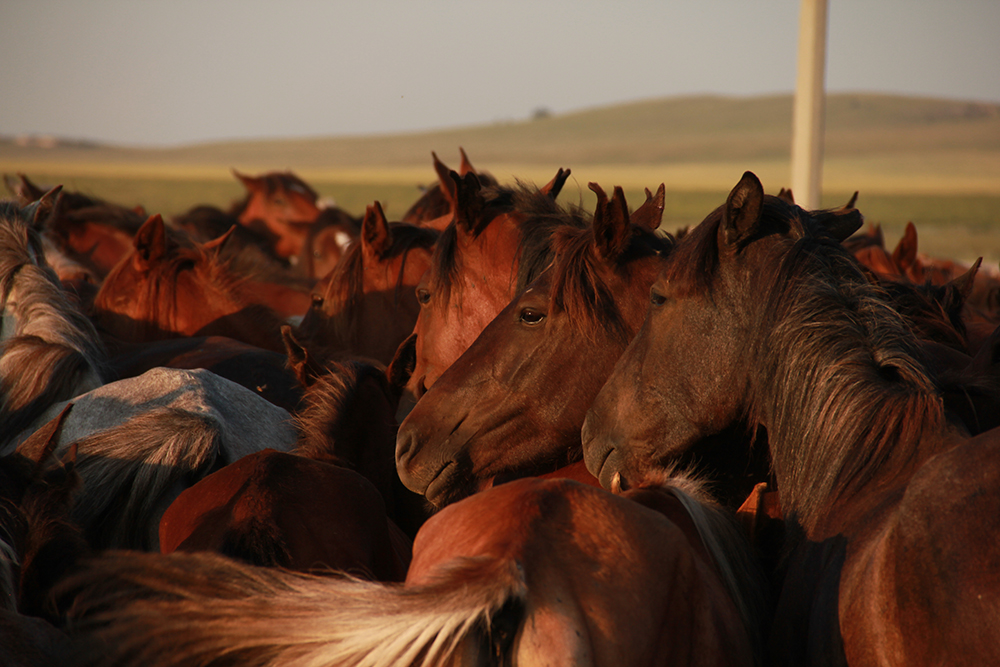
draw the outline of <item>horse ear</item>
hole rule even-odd
[[[439,184],[442,194],[449,203],[450,209],[454,211],[456,204],[456,194],[455,183],[452,179],[451,175],[452,171],[439,159],[435,152],[432,151],[433,162],[434,168],[438,178]]]
[[[793,191],[789,188],[781,188],[778,193],[777,197],[782,200],[789,204],[794,204],[794,198]]]
[[[381,257],[388,251],[392,244],[392,234],[380,203],[376,200],[373,205],[367,207],[362,224],[361,238],[362,242],[362,249],[365,254],[371,256]]]
[[[293,373],[301,386],[307,388],[315,382],[317,376],[308,349],[297,340],[290,325],[281,325],[280,332],[286,351],[288,367]]]
[[[463,148],[459,147],[461,159],[459,174],[464,177],[467,174],[472,173],[476,173],[476,171]]]
[[[452,171],[451,176],[456,186],[456,205],[454,211],[456,224],[469,233],[473,231],[477,222],[482,218],[484,203],[481,193],[482,185],[476,173],[470,172],[460,177],[456,172]]]
[[[742,240],[747,238],[756,231],[760,223],[764,196],[762,184],[754,173],[747,171],[728,196],[723,212],[722,226],[725,234],[725,240],[728,245],[733,245]]]
[[[648,189],[645,189],[646,197],[646,201],[637,209],[631,214],[630,218],[632,223],[654,232],[661,225],[665,204],[665,184],[661,183],[654,196]]]
[[[409,382],[416,365],[416,349],[417,333],[412,333],[403,341],[397,349],[392,360],[386,370],[387,381],[391,390],[397,398],[401,397],[405,387]]]
[[[816,221],[829,233],[841,243],[857,231],[863,225],[864,219],[860,211],[851,207],[840,209],[818,212],[814,214]]]
[[[260,190],[261,179],[249,176],[241,173],[234,168],[231,169],[233,174],[244,186],[249,192],[254,192]]]
[[[968,298],[971,295],[975,280],[982,263],[983,258],[979,257],[965,273],[960,276],[955,278],[948,283],[948,286],[953,287],[962,300],[963,304]]]
[[[571,173],[570,169],[565,169],[559,168],[555,176],[544,186],[540,190],[541,193],[548,196],[555,201],[564,185]]]
[[[908,222],[904,232],[892,254],[892,258],[897,267],[905,274],[909,274],[916,269],[918,241],[915,225],[911,221]]]
[[[151,264],[165,256],[167,252],[167,238],[165,225],[160,214],[154,214],[147,219],[137,232],[133,240],[133,244],[136,249],[139,260],[146,264]]]
[[[39,231],[43,229],[47,220],[52,216],[54,211],[56,211],[62,199],[62,185],[58,185],[44,194],[38,199],[22,209],[21,213],[25,220],[34,228]]]
[[[233,224],[227,231],[218,237],[202,244],[201,247],[206,253],[220,253],[226,243],[234,234],[238,224]]]
[[[22,204],[28,204],[38,200],[45,194],[45,190],[41,188],[30,180],[24,173],[18,173],[19,184],[15,186],[15,193]]]
[[[605,262],[612,263],[617,261],[626,250],[631,236],[630,218],[623,191],[620,186],[615,186],[610,202],[603,190],[595,183],[591,183],[587,186],[597,195],[598,202],[593,219],[594,244],[598,254]]]
[[[35,464],[36,470],[42,467],[51,455],[52,456],[58,444],[58,438],[64,422],[72,410],[73,403],[69,403],[63,409],[59,415],[38,429],[28,438],[16,447],[16,453]]]

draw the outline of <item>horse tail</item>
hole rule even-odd
[[[260,667],[273,665],[348,666],[481,664],[500,652],[495,634],[503,634],[506,616],[515,609],[519,623],[527,591],[522,571],[514,561],[487,557],[458,558],[431,580],[412,586],[364,581],[343,575],[320,577],[271,568],[254,567],[208,553],[145,554],[107,551],[64,582],[63,594],[69,593],[73,600],[69,614],[73,628],[83,640],[80,651],[88,657],[83,664],[153,667],[236,664]]]

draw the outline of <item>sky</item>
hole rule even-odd
[[[517,121],[542,108],[557,114],[632,101],[695,94],[750,96],[794,91],[800,0],[361,0],[0,0],[0,135],[41,134],[135,146],[169,146],[216,140],[384,134]],[[829,0],[826,83],[828,92],[880,92],[1000,103],[1000,0]]]

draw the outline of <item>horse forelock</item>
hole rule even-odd
[[[325,373],[317,378],[304,397],[305,407],[294,417],[300,434],[296,450],[298,454],[317,460],[324,460],[354,468],[354,462],[342,460],[338,454],[330,449],[331,438],[335,443],[337,435],[352,422],[363,418],[363,409],[355,405],[361,384],[369,379],[375,381],[388,396],[390,392],[385,373],[372,364],[358,361],[340,363],[332,362]]]
[[[633,226],[631,239],[627,250],[614,260],[611,266],[598,257],[594,244],[593,227],[577,228],[563,226],[553,232],[552,243],[555,257],[552,266],[552,284],[549,307],[555,312],[564,311],[580,332],[593,341],[600,330],[624,348],[635,332],[624,316],[615,293],[605,277],[606,273],[624,274],[635,259],[670,251],[671,242],[649,231]]]
[[[762,333],[753,344],[763,369],[757,403],[752,409],[758,417],[765,415],[784,505],[808,526],[819,519],[823,509],[871,481],[891,455],[904,462],[914,455],[923,432],[941,427],[944,411],[938,388],[922,363],[918,342],[907,322],[896,310],[884,290],[869,281],[852,256],[832,239],[807,235],[797,241],[784,256],[772,282],[763,315],[755,330]]]

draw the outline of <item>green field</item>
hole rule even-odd
[[[41,183],[56,184],[170,216],[202,203],[226,207],[243,193],[230,168],[250,173],[290,169],[355,215],[377,198],[391,217],[398,217],[419,195],[418,185],[432,183],[431,150],[452,167],[459,165],[458,146],[465,147],[477,168],[491,172],[504,183],[518,179],[544,184],[560,166],[574,171],[561,200],[590,206],[594,200],[586,184],[594,180],[607,189],[622,184],[632,205],[641,202],[643,188],[665,183],[668,191],[664,226],[668,229],[696,223],[724,199],[725,194],[747,168],[758,173],[769,193],[789,184],[791,96],[745,98],[697,97],[652,100],[525,121],[394,136],[336,137],[211,143],[167,148],[142,148],[60,143],[48,148],[0,139],[0,168],[6,175],[22,171]],[[823,206],[840,205],[855,189],[861,192],[858,205],[870,222],[882,224],[889,244],[894,244],[908,220],[917,224],[922,252],[968,260],[982,255],[994,267],[1000,259],[1000,105],[861,94],[832,96],[828,99]]]

